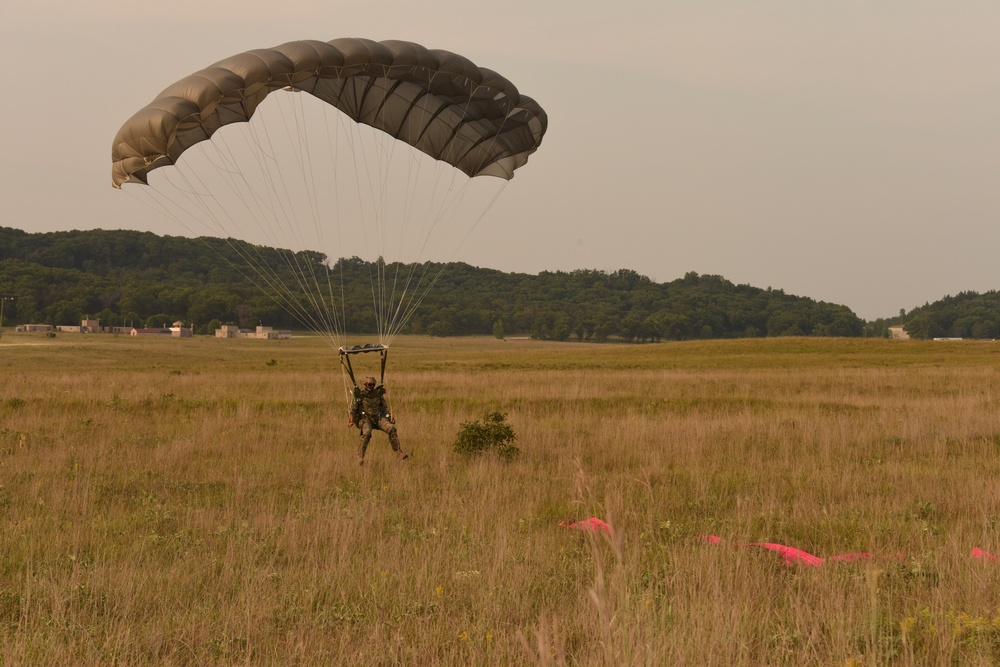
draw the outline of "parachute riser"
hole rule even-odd
[[[384,387],[385,379],[385,372],[387,363],[388,347],[381,344],[369,344],[364,346],[357,345],[351,348],[342,347],[339,349],[340,361],[342,365],[346,370],[355,389],[359,388],[351,361],[351,355],[375,352],[379,352],[380,356],[380,370],[379,385]]]

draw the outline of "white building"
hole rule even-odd
[[[283,339],[291,339],[291,330],[276,330],[271,327],[258,326],[255,333],[249,336],[260,339],[276,340]]]
[[[274,340],[291,339],[291,330],[276,330],[272,327],[262,326],[257,326],[254,332],[244,329],[240,329],[234,325],[224,325],[215,331],[215,336],[221,338],[248,338]]]
[[[157,328],[134,328],[130,329],[130,335],[137,337],[171,336],[173,332],[168,328],[159,327]]]
[[[221,338],[237,338],[241,337],[241,331],[236,325],[224,325],[215,331],[215,336]]]
[[[177,321],[170,327],[170,332],[173,337],[186,338],[193,336],[193,329],[186,327],[184,327],[183,322]]]

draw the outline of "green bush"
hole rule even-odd
[[[517,438],[514,430],[506,420],[507,414],[495,411],[485,413],[481,421],[471,421],[462,423],[453,448],[457,453],[468,456],[488,452],[493,452],[503,460],[508,461],[516,457],[521,451],[513,444]]]

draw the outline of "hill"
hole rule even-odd
[[[553,340],[608,340],[646,341],[798,335],[815,336],[861,336],[865,325],[848,307],[788,294],[782,290],[735,284],[720,276],[689,273],[671,282],[657,283],[632,270],[544,272],[537,275],[506,273],[457,262],[421,266],[439,278],[403,331],[435,335],[518,334]],[[218,321],[250,326],[260,321],[276,327],[299,328],[299,323],[242,274],[239,256],[248,251],[265,255],[279,251],[229,239],[203,238],[194,239],[123,230],[100,230],[35,233],[0,226],[0,295],[15,297],[4,312],[7,323],[71,324],[92,316],[107,326],[185,321],[204,333]],[[355,257],[334,261],[333,270],[344,276],[347,331],[373,334],[370,277],[376,265]],[[324,267],[327,258],[319,252],[296,253],[296,262]],[[408,270],[409,266],[389,265],[382,270]],[[277,276],[288,285],[295,285],[292,276]]]
[[[907,333],[913,338],[927,339],[941,337],[984,339],[994,339],[1000,337],[1000,293],[992,290],[982,294],[968,290],[953,296],[947,296],[932,303],[928,303],[902,315],[899,319]]]

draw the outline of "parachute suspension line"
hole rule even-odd
[[[393,278],[391,300],[394,305],[391,315],[387,318],[388,328],[387,339],[392,340],[404,327],[416,309],[408,307],[414,299],[406,300],[412,288],[419,294],[419,288],[427,274],[431,264],[424,262],[425,253],[436,222],[434,213],[441,210],[443,206],[436,206],[438,188],[441,183],[444,170],[441,161],[435,159],[430,163],[433,170],[433,188],[426,204],[426,211],[418,219],[431,222],[429,227],[425,225],[416,241],[421,244],[416,256],[411,259],[405,278],[400,275],[401,263],[397,263]],[[409,247],[406,232],[410,229],[416,213],[414,204],[417,193],[423,181],[424,165],[428,162],[415,153],[407,153],[406,170],[405,205],[401,211],[403,233],[399,241],[400,248]],[[418,107],[417,117],[412,119],[408,117],[407,122],[413,122],[419,127],[423,126],[433,114],[425,107]],[[418,279],[413,283],[419,267],[423,267]],[[458,170],[451,169],[453,177]],[[430,77],[426,83],[430,86]],[[395,141],[391,145],[395,147]]]
[[[278,95],[276,100],[287,139],[284,145],[290,146],[293,152],[293,162],[301,178],[294,180],[304,185],[313,229],[318,228],[315,180],[311,163],[308,158],[308,138],[304,136],[304,122],[295,104],[294,95]],[[294,275],[302,293],[312,306],[311,310],[318,318],[317,328],[320,333],[326,332],[333,337],[335,343],[339,342],[338,327],[335,318],[336,310],[328,304],[322,284],[326,281],[317,276],[317,263],[314,257],[308,262],[295,253],[289,253],[285,262],[288,269]],[[271,170],[267,170],[270,195],[277,199],[282,216],[275,218],[279,224],[284,223],[284,233],[295,238],[299,247],[305,248],[306,244],[301,234],[302,228],[291,221],[302,222],[305,215],[294,212],[294,203],[297,198],[293,196],[287,184],[286,175],[282,169],[274,169],[277,179],[272,177]],[[269,148],[273,146],[267,124],[264,124],[263,131]],[[260,161],[262,165],[274,163],[266,161],[267,156],[276,154],[269,149]]]
[[[217,226],[221,224],[211,209],[201,200],[202,196],[214,201],[210,195],[195,190],[186,174],[176,171],[188,185],[186,190],[170,180],[166,174],[159,174],[177,195],[181,195],[199,211],[201,216],[194,212],[184,204],[184,200],[171,195],[166,191],[145,186],[134,186],[124,189],[136,200],[168,218],[172,219],[180,226],[200,240],[232,268],[265,294],[270,294],[258,280],[244,270],[244,266],[237,265],[204,237],[204,230],[196,230],[190,226],[181,213],[208,226],[209,221],[214,221]],[[230,237],[219,239],[229,246],[237,256],[246,261],[248,257],[246,250],[249,244],[242,244]],[[283,303],[272,296],[272,300],[294,317],[301,317],[304,313],[292,311]],[[267,275],[257,275],[264,283],[269,283]]]
[[[386,252],[390,211],[390,172],[396,160],[396,149],[400,143],[395,138],[386,134],[379,137],[383,146],[385,161],[379,168],[382,175],[381,198],[380,202],[381,212],[379,216],[380,248],[379,257],[390,256]],[[383,330],[381,334],[382,341],[388,341],[391,336],[392,311],[395,300],[396,284],[395,275],[390,285],[386,267],[383,262],[380,286],[382,293]],[[411,207],[412,197],[409,185],[410,173],[408,168],[407,186],[403,192],[403,203],[400,219],[399,235],[396,242],[400,248],[405,247],[406,232],[409,228],[407,215]],[[394,274],[398,274],[400,261],[396,263]],[[396,253],[397,258],[402,253]]]
[[[374,234],[377,251],[376,280],[373,286],[375,291],[378,335],[379,342],[384,344],[385,340],[386,308],[386,270],[385,259],[388,207],[388,192],[389,166],[391,162],[391,150],[387,150],[382,133],[375,132],[373,158],[375,166],[375,174],[379,177],[377,181],[373,180],[369,183],[375,183],[372,202],[372,211],[375,225]]]
[[[233,168],[222,168],[216,165],[218,173],[227,180],[230,190],[239,200],[256,225],[271,241],[277,254],[308,298],[312,291],[304,287],[303,280],[306,272],[301,268],[305,258],[290,251],[281,250],[275,231],[284,227],[287,233],[294,225],[288,225],[289,214],[286,205],[288,187],[282,186],[286,194],[284,200],[277,196],[277,188],[272,172],[266,165],[274,163],[274,154],[267,134],[259,135],[254,124],[240,128],[247,130],[241,134],[247,147],[256,157],[249,163],[260,168],[258,176],[265,182],[271,203],[267,204],[261,200],[256,188],[251,186],[246,174],[237,167],[241,163],[233,157],[233,150],[226,141],[226,133],[221,133],[214,145],[221,162],[231,164]],[[313,331],[329,339],[334,328],[323,322],[324,309],[317,306],[309,310],[300,305],[295,295],[263,256],[258,248],[252,246],[233,246],[244,261],[262,277],[272,290],[269,294],[273,300]],[[338,342],[333,334],[331,342],[336,346]],[[246,247],[250,247],[252,254],[241,250]],[[250,206],[248,198],[247,193],[256,206]],[[222,152],[222,145],[228,152],[226,156]],[[267,226],[263,223],[267,220],[272,221]],[[274,298],[275,291],[281,298]]]
[[[315,314],[306,325],[317,333],[330,339],[335,346],[339,346],[343,332],[343,299],[336,299],[332,285],[329,266],[318,263],[314,257],[310,262],[295,253],[281,252],[287,269],[294,277],[303,295],[312,306],[310,311]],[[321,232],[316,196],[315,171],[306,152],[310,139],[303,134],[302,127],[306,125],[301,114],[286,111],[282,118],[290,138],[298,138],[291,143],[300,149],[295,161],[298,165],[307,188],[314,228]],[[283,216],[270,216],[280,225],[281,220],[301,219],[301,216],[287,214],[286,201],[290,206],[293,200],[281,170],[277,170],[279,187],[268,169],[263,171],[271,196],[278,199]],[[270,139],[265,126],[264,136],[253,134],[253,140],[247,142],[252,146],[270,145]],[[272,149],[258,151],[258,162],[263,166],[271,163]],[[303,248],[307,245],[294,224],[286,233],[296,237]],[[288,299],[295,301],[295,297],[289,290]],[[279,189],[285,196],[278,198]],[[342,304],[338,310],[337,303]]]
[[[402,295],[398,301],[396,310],[391,318],[392,328],[389,336],[390,340],[400,333],[422,302],[445,268],[446,264],[440,264],[435,275],[427,277],[432,265],[428,262],[422,262],[429,241],[434,234],[434,230],[444,215],[448,212],[447,197],[443,197],[443,203],[436,203],[445,172],[440,167],[440,163],[435,163],[435,180],[431,198],[428,203],[428,210],[424,217],[429,223],[429,228],[425,231],[416,262],[411,263],[407,278],[402,289]],[[411,289],[415,291],[415,296],[405,299]],[[464,186],[460,191],[460,199],[468,190]],[[454,169],[451,175],[453,185],[455,176]],[[418,267],[423,268],[417,276]]]
[[[360,148],[359,125],[351,123],[347,135],[359,193],[367,191],[369,205],[362,206],[362,214],[374,217],[376,237],[365,239],[368,246],[374,241],[378,249],[378,260],[369,266],[372,297],[380,343],[388,344],[405,328],[447,267],[422,261],[439,231],[451,236],[458,209],[473,181],[439,161],[428,162],[412,154],[403,155],[405,202],[400,214],[401,232],[393,238],[388,231],[389,199],[388,164],[395,160],[396,143],[379,145],[373,154]],[[340,262],[336,278],[329,267],[290,251],[274,251],[303,294],[297,296],[265,256],[262,248],[233,241],[233,211],[225,206],[220,209],[228,224],[216,214],[202,179],[180,167],[175,172],[188,186],[173,185],[178,193],[185,194],[191,206],[178,206],[210,228],[221,230],[232,250],[258,274],[254,279],[240,267],[232,265],[258,287],[265,283],[264,293],[311,330],[327,338],[335,348],[341,346],[346,324],[345,265]],[[218,175],[240,201],[248,219],[278,247],[283,244],[278,235],[302,241],[301,228],[290,222],[301,217],[294,214],[287,179],[291,174],[270,168],[277,160],[268,123],[261,129],[252,123],[236,127],[248,128],[241,136],[256,159],[248,161],[238,160],[225,132],[217,134],[214,142],[204,142],[216,152],[206,154]],[[279,95],[294,108],[283,115],[285,131],[297,148],[295,163],[308,187],[309,212],[318,237],[324,233],[317,199],[316,142],[307,129],[298,96]],[[415,217],[420,218],[414,205],[417,190],[428,195],[422,219],[427,221],[422,233],[413,238],[418,244],[416,261],[396,262],[390,275],[385,259],[390,239],[396,238],[401,248],[411,246]],[[461,247],[498,199],[507,181],[497,178],[501,186],[461,238]],[[328,131],[325,139],[336,170],[339,135]],[[267,187],[255,188],[240,165],[254,169]],[[419,190],[424,171],[433,177],[432,187]],[[331,179],[338,195],[334,198],[340,210],[339,178]],[[192,230],[176,213],[168,213],[186,229]],[[385,133],[369,130],[376,139],[387,141]],[[335,216],[339,239],[343,214]],[[371,168],[377,168],[381,174],[379,181],[372,178]],[[367,237],[369,224],[360,224],[362,234]],[[329,297],[318,302],[317,295],[325,292]],[[335,295],[334,282],[339,282],[339,299]],[[191,207],[201,211],[201,216],[190,212]],[[173,170],[163,170],[160,175],[169,176]],[[160,206],[165,214],[172,207]]]
[[[352,385],[355,386],[353,375],[351,377],[351,384],[348,383],[348,379],[347,368],[343,362],[343,358],[342,356],[340,365],[341,369],[341,375],[347,406],[348,413],[350,410],[353,397]]]
[[[362,221],[359,225],[363,243],[366,248],[370,248],[373,240],[369,238],[368,225],[365,219],[369,208],[366,204],[372,201],[372,208],[376,203],[375,188],[372,181],[367,152],[362,149],[359,145],[363,143],[360,134],[362,130],[360,125],[356,123],[347,124],[344,120],[347,116],[341,114],[340,119],[345,129],[355,171],[354,180],[357,191],[357,200]],[[376,265],[376,274],[372,276],[372,266],[368,265],[370,290],[372,297],[373,308],[376,315],[376,324],[379,341],[384,343],[381,324],[382,320],[377,288],[379,283],[377,276],[380,274]],[[368,187],[368,197],[363,196],[365,182]],[[380,264],[383,258],[379,257],[375,264]]]
[[[409,262],[409,269],[406,273],[405,280],[401,277],[400,272],[403,266],[403,262],[397,262],[393,277],[390,305],[395,304],[392,308],[392,312],[387,318],[388,327],[387,339],[391,341],[395,337],[406,322],[399,319],[418,263],[422,260],[422,249],[413,262]],[[411,154],[410,159],[406,160],[406,171],[405,204],[402,211],[401,237],[398,242],[401,249],[407,246],[406,232],[411,228],[413,205],[420,180],[421,161]],[[395,296],[399,289],[399,298]]]
[[[332,176],[329,180],[334,188],[333,221],[335,223],[337,240],[336,246],[338,250],[344,247],[342,231],[340,222],[342,218],[342,204],[340,194],[340,179],[338,175],[339,166],[337,159],[339,143],[339,132],[331,131],[330,122],[331,114],[324,109],[323,118],[327,141],[328,152],[332,169]],[[341,325],[341,334],[346,346],[346,300],[344,272],[344,263],[347,258],[342,257],[333,258],[340,273],[339,285],[340,289],[340,309],[339,314]],[[331,305],[336,313],[336,306],[333,295],[333,287],[331,283],[330,287]],[[330,276],[330,271],[328,275],[328,283]]]
[[[385,278],[385,287],[388,291],[384,300],[385,341],[391,342],[406,322],[399,322],[399,315],[406,300],[415,265],[423,259],[422,250],[411,262],[405,281],[401,284],[400,270],[404,267],[402,261],[396,262],[390,287],[387,275]],[[402,250],[409,246],[408,232],[414,225],[414,212],[416,197],[419,187],[424,163],[412,154],[404,152],[402,159],[406,175],[400,219],[400,234],[397,240],[397,256],[402,257]],[[389,163],[393,161],[398,142],[393,140],[388,144],[389,154]],[[426,242],[427,230],[422,230]],[[383,236],[383,250],[379,253],[384,255],[384,233]],[[432,166],[437,169],[438,163],[434,162]],[[385,169],[387,179],[389,169]],[[387,225],[383,223],[383,232]]]
[[[236,159],[225,134],[222,134],[216,143],[206,146],[205,158],[211,160],[212,156],[207,152],[209,148],[214,149],[220,160],[233,166],[230,168],[217,168],[217,172],[229,187],[229,191],[239,200],[243,208],[258,228],[265,234],[275,247],[274,251],[287,262],[284,253],[275,242],[273,225],[265,226],[264,221],[278,218],[274,212],[273,197],[271,206],[265,206],[247,179],[247,174],[238,168],[240,161]],[[240,245],[229,243],[236,253],[268,284],[272,291],[263,290],[267,294],[287,311],[301,321],[305,313],[294,299],[292,294],[263,255],[260,249],[250,244]],[[255,150],[255,155],[260,156],[263,152],[260,140],[250,141],[246,133],[242,135],[248,147]],[[227,238],[237,235],[222,226]],[[260,178],[267,178],[267,171],[261,168]],[[274,297],[275,291],[282,296],[281,300]],[[258,156],[259,165],[263,167],[263,160]],[[227,153],[223,154],[222,147],[226,148]],[[185,174],[186,170],[179,172]]]
[[[384,344],[390,343],[405,323],[399,320],[399,314],[406,301],[416,262],[411,261],[407,279],[401,286],[400,281],[401,262],[396,262],[391,282],[387,272],[388,268],[382,259],[386,256],[388,219],[390,214],[388,178],[393,166],[396,142],[392,141],[378,155],[386,155],[386,163],[379,165],[384,184],[381,190],[380,208],[376,212],[376,225],[379,236],[379,261],[376,267],[378,272],[377,283],[378,288],[380,339]],[[420,179],[421,161],[406,160],[402,166],[406,169],[406,180],[402,193],[402,205],[399,222],[400,231],[397,239],[398,255],[402,256],[402,250],[408,246],[407,234],[413,225],[414,202]],[[425,228],[423,235],[425,242],[415,261],[421,261],[428,232]],[[432,199],[427,206],[432,207],[434,203]],[[380,135],[380,141],[389,141]]]
[[[406,311],[401,318],[401,322],[400,329],[414,314],[436,283],[444,273],[447,264],[442,264],[440,268],[420,294],[409,302]],[[449,261],[453,260],[454,255],[465,242],[481,221],[488,213],[500,196],[508,183],[505,179],[500,179],[500,186],[494,194],[490,201],[463,236],[460,242],[455,247],[453,254]]]
[[[388,344],[390,340],[393,305],[397,301],[395,280],[390,281],[385,257],[392,253],[387,252],[390,238],[389,225],[392,209],[391,205],[393,196],[403,195],[399,229],[395,241],[400,250],[406,246],[406,236],[409,226],[407,218],[412,206],[414,188],[409,185],[400,192],[390,184],[394,184],[393,173],[397,162],[396,157],[397,142],[384,132],[359,128],[358,132],[365,131],[371,133],[373,149],[370,163],[368,151],[362,152],[362,163],[369,188],[371,220],[372,238],[365,241],[374,245],[377,259],[368,267],[373,307],[376,314],[376,325],[379,343]],[[378,178],[372,178],[373,169]],[[399,266],[397,262],[395,269],[398,274]]]
[[[386,317],[386,340],[391,341],[402,331],[443,271],[446,265],[441,263],[435,275],[428,279],[431,263],[423,261],[430,241],[441,220],[448,215],[454,216],[458,201],[464,198],[469,180],[449,206],[449,194],[454,191],[455,178],[459,172],[455,169],[448,170],[452,178],[443,191],[446,179],[442,160],[432,161],[433,186],[421,219],[426,222],[421,234],[422,240],[416,257],[412,259],[404,281],[400,285],[399,264],[397,264],[392,286],[391,303],[395,304],[390,315]],[[420,160],[418,155],[410,154],[411,159],[406,162],[407,172],[405,204],[402,211],[402,230],[409,230],[415,213],[413,204],[416,199],[416,192],[422,181],[422,168],[426,160]],[[422,107],[416,122],[422,126],[431,113]],[[404,235],[400,240],[400,246],[405,248],[406,240]],[[462,115],[467,116],[470,101],[467,103]],[[450,232],[446,223],[444,233]],[[389,146],[395,149],[395,141]],[[412,289],[414,296],[408,297]],[[396,299],[397,288],[400,294]],[[383,174],[388,174],[388,170],[384,170]]]
[[[265,277],[272,290],[267,294],[287,311],[290,311],[307,328],[324,337],[330,337],[329,327],[324,325],[324,311],[318,307],[308,308],[299,301],[299,295],[294,292],[291,287],[294,282],[309,301],[315,302],[309,298],[311,294],[304,284],[304,271],[300,266],[308,261],[299,254],[276,247],[272,252],[276,259],[268,260],[260,250],[254,249],[254,255],[244,254],[246,262],[260,275]],[[291,281],[287,278],[282,279],[272,262],[285,266],[286,275],[291,276]],[[336,347],[337,341],[332,339],[331,343]]]
[[[302,96],[296,92],[284,96],[292,107],[292,116],[298,142],[293,142],[293,146],[297,145],[300,151],[298,161],[302,170],[303,182],[308,184],[307,191],[313,230],[320,247],[326,247],[323,221],[321,216],[318,195],[319,190],[316,178],[316,171],[318,157],[314,158],[313,144],[320,145],[309,136],[310,123],[306,119],[306,108],[301,104]],[[330,281],[330,271],[328,266],[324,265],[323,278],[322,282],[312,273],[312,282],[317,299],[322,306],[321,310],[327,319],[327,328],[342,337],[344,330],[343,318],[339,317],[335,292]],[[327,147],[331,143],[327,133]],[[328,151],[327,156],[335,155]]]

